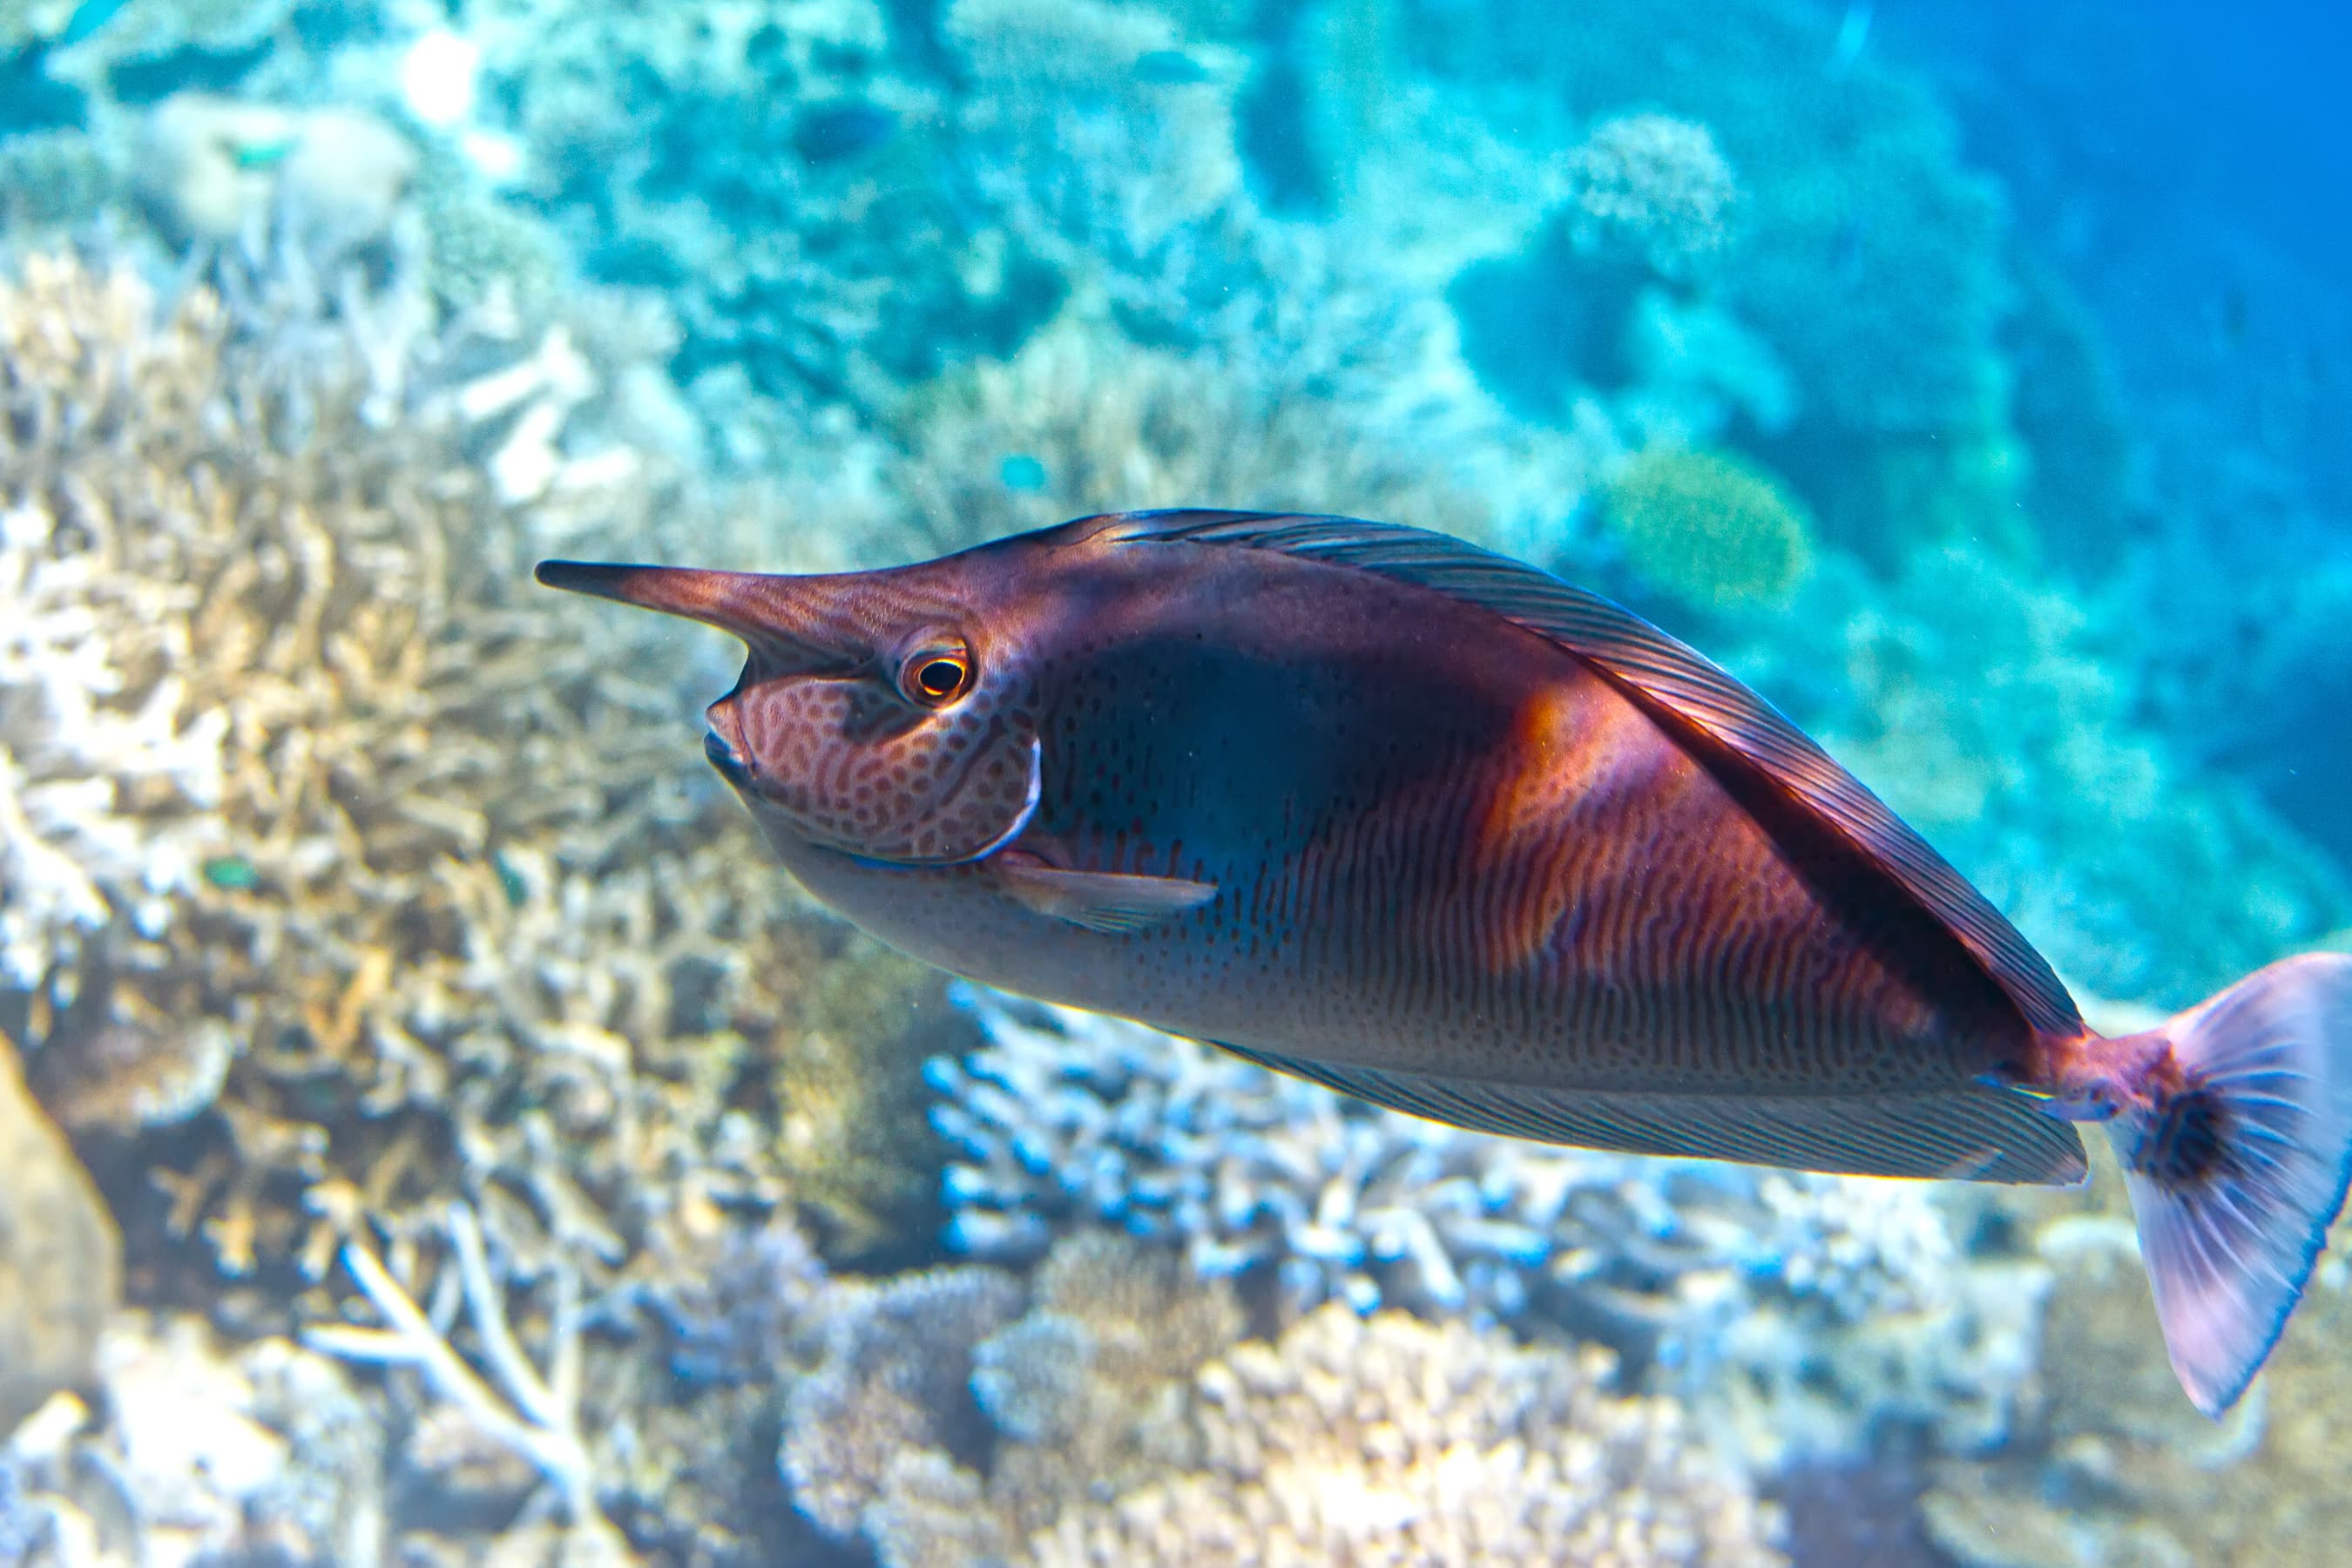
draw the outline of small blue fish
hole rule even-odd
[[[871,153],[889,142],[898,128],[898,119],[891,110],[865,100],[854,100],[816,107],[803,112],[794,122],[791,140],[796,152],[806,163],[820,164],[842,162]]]
[[[1146,85],[1165,86],[1195,84],[1211,79],[1211,71],[1192,55],[1179,49],[1161,48],[1148,51],[1136,58],[1133,68],[1134,79]]]
[[[999,465],[999,479],[1006,489],[1022,493],[1035,493],[1045,489],[1048,476],[1043,462],[1035,457],[1026,454],[1013,454],[1005,457]]]
[[[129,0],[85,0],[72,15],[67,25],[51,41],[53,47],[60,48],[69,47],[94,36],[125,8]]]

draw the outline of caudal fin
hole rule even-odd
[[[2274,963],[2159,1027],[2177,1074],[2158,1066],[2154,1078],[2170,1081],[2146,1109],[2127,1111],[2110,1124],[2111,1137],[2126,1172],[2144,1259],[2173,1369],[2189,1397],[2204,1414],[2218,1416],[2240,1397],[2272,1350],[2308,1279],[2352,1177],[2352,956],[2312,955]]]

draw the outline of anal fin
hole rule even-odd
[[[1395,1110],[1481,1132],[1584,1148],[1670,1157],[1728,1161],[1834,1173],[2062,1185],[2079,1184],[2087,1174],[2086,1158],[2075,1131],[2028,1096],[1996,1086],[1969,1083],[1940,1090],[1830,1097],[1787,1097],[1558,1089],[1322,1063],[1223,1044],[1233,1054]]]

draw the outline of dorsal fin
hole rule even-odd
[[[1957,938],[2037,1029],[2066,1038],[2084,1032],[2074,1001],[2042,956],[1991,903],[1876,796],[1760,697],[1692,648],[1606,599],[1517,561],[1431,531],[1335,517],[1197,510],[1140,512],[1093,520],[1086,536],[1124,542],[1208,542],[1268,550],[1411,582],[1489,610],[1564,647],[1611,679],[1654,714],[1703,736],[1802,805],[1876,866]]]

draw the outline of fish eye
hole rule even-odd
[[[901,666],[899,683],[902,693],[910,700],[928,706],[942,706],[963,695],[971,684],[973,667],[969,649],[958,644],[923,648],[909,656]]]

